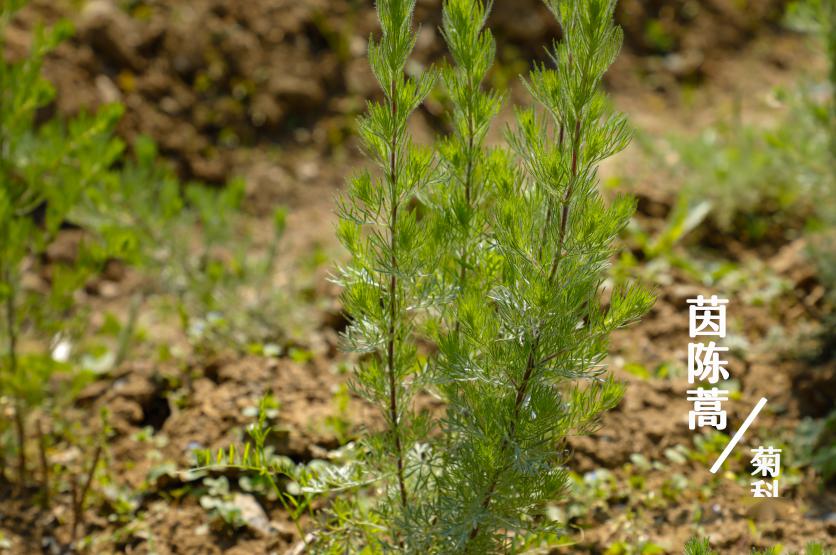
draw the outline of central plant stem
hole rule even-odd
[[[387,353],[387,358],[389,389],[389,409],[395,446],[397,473],[402,508],[407,508],[407,493],[404,474],[404,459],[401,439],[397,393],[395,351],[397,310],[396,310],[398,282],[397,277],[397,270],[396,231],[398,214],[399,196],[397,188],[398,177],[397,170],[397,149],[398,143],[397,130],[395,127],[392,134],[390,148],[390,175],[391,209],[389,229],[390,236],[391,272],[389,288],[389,323]],[[392,120],[397,118],[397,96],[396,81],[392,80],[391,87]]]
[[[465,200],[468,212],[472,209],[472,182],[475,136],[474,138],[473,121],[472,114],[468,114],[468,158],[466,167],[464,188],[465,192]],[[459,294],[463,293],[465,288],[469,255],[470,221],[468,218],[464,241],[462,242],[463,248],[461,255],[459,282]],[[456,319],[454,327],[454,333],[458,337],[461,323],[457,309]]]

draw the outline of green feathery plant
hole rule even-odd
[[[490,236],[484,247],[498,258],[499,268],[486,297],[458,296],[455,302],[458,320],[446,328],[461,331],[440,337],[436,372],[449,407],[441,425],[443,440],[436,496],[429,521],[433,529],[435,553],[495,552],[517,548],[530,535],[545,528],[538,517],[546,502],[559,496],[565,488],[565,437],[592,431],[601,412],[618,404],[622,386],[604,376],[603,365],[609,332],[643,315],[652,302],[652,296],[638,288],[611,292],[605,306],[602,288],[613,242],[633,214],[634,200],[623,197],[606,206],[598,192],[597,164],[625,147],[630,137],[624,117],[611,113],[598,85],[619,51],[622,35],[612,20],[615,2],[607,0],[585,2],[553,1],[547,3],[563,28],[563,40],[551,52],[555,68],[535,67],[525,85],[542,109],[518,109],[516,129],[507,136],[522,165],[522,173],[499,180]]]
[[[436,143],[440,160],[439,177],[427,198],[437,252],[434,257],[440,270],[441,281],[456,297],[485,297],[491,276],[497,269],[496,259],[486,245],[490,222],[490,211],[495,202],[496,183],[510,177],[505,152],[501,149],[488,150],[484,142],[492,121],[500,109],[502,98],[497,92],[485,89],[483,84],[495,58],[495,42],[490,32],[485,26],[490,7],[474,0],[449,0],[444,3],[442,33],[454,64],[442,70],[442,83],[450,101],[450,135]],[[443,322],[451,322],[454,333],[459,330],[457,303],[441,306]]]
[[[452,133],[439,143],[437,165],[429,152],[412,144],[407,130],[408,118],[433,86],[434,71],[410,78],[404,72],[414,41],[411,0],[380,0],[376,6],[384,33],[369,48],[370,63],[383,91],[383,100],[371,103],[360,128],[363,145],[379,171],[355,177],[340,204],[339,237],[353,258],[337,277],[351,322],[345,334],[347,347],[359,354],[353,389],[382,414],[383,429],[368,433],[352,462],[317,465],[296,478],[304,494],[335,493],[311,548],[326,553],[385,552],[441,554],[519,552],[553,531],[542,514],[546,504],[565,491],[566,436],[592,431],[602,412],[618,403],[623,388],[606,375],[603,366],[609,332],[641,316],[653,302],[652,295],[636,287],[613,291],[604,286],[614,241],[633,213],[634,201],[625,197],[605,204],[598,190],[597,165],[626,146],[630,136],[624,118],[610,111],[599,83],[620,49],[622,34],[613,24],[614,0],[552,0],[548,4],[561,23],[564,37],[551,52],[556,68],[537,67],[525,83],[540,107],[518,110],[516,127],[507,134],[512,149],[487,149],[484,138],[500,104],[500,95],[482,87],[494,57],[494,40],[484,27],[488,8],[478,0],[445,0],[442,31],[454,63],[441,74],[452,108]],[[416,410],[415,397],[426,392],[436,392],[448,405],[443,418]],[[429,339],[438,349],[422,351],[418,346]],[[250,469],[270,472],[269,464]]]
[[[343,302],[352,319],[344,336],[347,348],[362,355],[353,385],[356,393],[380,409],[385,428],[372,432],[365,443],[364,465],[328,466],[298,470],[292,478],[301,486],[300,496],[293,496],[281,491],[273,480],[273,490],[295,520],[318,492],[355,491],[375,483],[381,486],[382,498],[371,513],[353,498],[335,499],[326,512],[332,517],[324,526],[326,533],[317,538],[315,548],[340,554],[355,547],[377,551],[384,546],[405,546],[399,527],[379,524],[400,522],[421,492],[414,472],[420,462],[420,441],[428,437],[428,417],[414,410],[413,397],[425,384],[426,365],[421,362],[416,346],[418,318],[421,310],[433,304],[437,290],[433,273],[425,270],[431,234],[427,227],[418,221],[417,199],[428,191],[435,164],[430,150],[413,145],[408,132],[408,120],[434,86],[435,74],[430,71],[415,79],[406,75],[406,63],[415,43],[412,21],[415,0],[381,0],[376,7],[382,26],[382,38],[369,44],[369,61],[383,94],[383,100],[369,103],[367,116],[360,120],[359,130],[365,150],[378,167],[378,174],[364,173],[352,179],[348,193],[339,203],[340,222],[337,235],[353,258],[334,280],[343,286]],[[240,451],[221,452],[214,461],[206,454],[198,462],[207,467],[232,466],[268,477],[291,477],[286,468],[275,467],[275,459],[259,451],[267,432],[262,424],[250,429],[251,441]]]
[[[708,539],[692,537],[685,545],[685,555],[714,555],[714,553],[711,549]]]
[[[50,103],[54,95],[53,89],[41,76],[41,65],[47,53],[72,31],[67,23],[62,23],[49,30],[37,29],[30,52],[19,62],[10,63],[0,57],[0,233],[0,303],[3,307],[0,323],[2,365],[0,369],[0,396],[7,395],[13,402],[18,484],[26,482],[27,415],[33,408],[54,409],[76,388],[72,386],[79,374],[68,358],[68,348],[85,327],[70,325],[80,311],[73,297],[107,257],[120,248],[114,238],[87,234],[69,263],[48,255],[62,226],[73,221],[77,212],[92,201],[91,192],[96,190],[122,152],[123,144],[112,137],[112,130],[121,113],[121,106],[107,106],[94,115],[82,115],[67,122],[52,119],[42,124],[37,123],[39,109]],[[4,2],[0,12],[0,50],[4,44],[3,35],[9,20],[24,2]],[[69,380],[57,387],[50,387],[52,376],[58,373],[69,374]],[[0,444],[0,475],[4,474],[7,441]],[[0,439],[7,437],[4,418],[0,423]]]
[[[428,71],[416,78],[407,77],[404,69],[415,42],[412,19],[415,0],[381,0],[376,4],[383,35],[369,44],[369,62],[383,93],[383,100],[368,104],[368,113],[360,122],[359,131],[365,151],[378,167],[379,174],[363,173],[352,180],[347,194],[340,202],[338,236],[353,258],[340,272],[338,281],[343,287],[343,303],[351,318],[345,337],[347,348],[363,355],[358,365],[354,389],[361,397],[381,410],[386,429],[368,437],[368,472],[379,477],[384,500],[378,508],[394,522],[406,513],[418,494],[412,468],[416,444],[427,436],[427,419],[413,409],[413,396],[422,386],[425,372],[416,351],[415,328],[419,310],[432,302],[433,280],[423,263],[422,250],[428,248],[430,233],[418,220],[415,198],[427,188],[433,172],[433,158],[430,150],[413,145],[408,132],[408,119],[430,91],[435,80],[434,72]],[[396,531],[387,540],[395,545],[401,544],[403,538]]]

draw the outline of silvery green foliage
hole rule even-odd
[[[353,388],[360,396],[381,410],[386,425],[383,431],[368,438],[367,471],[378,477],[385,499],[379,509],[394,520],[409,506],[415,493],[415,474],[410,453],[426,433],[421,417],[412,410],[412,398],[422,382],[423,369],[417,356],[414,338],[416,321],[420,311],[432,301],[433,281],[423,265],[421,252],[427,243],[426,227],[418,223],[414,200],[428,185],[433,169],[433,158],[430,150],[413,145],[407,129],[409,117],[429,93],[434,83],[434,73],[426,72],[418,78],[407,77],[404,69],[415,42],[412,21],[415,0],[380,0],[376,6],[382,29],[382,36],[369,44],[370,65],[383,93],[382,101],[369,103],[367,115],[360,120],[359,131],[366,154],[377,166],[377,173],[366,172],[354,178],[339,206],[339,239],[352,255],[352,261],[340,271],[338,282],[344,287],[343,303],[352,320],[344,336],[348,349],[363,355],[357,367]],[[383,534],[380,542],[401,542],[396,534]]]
[[[601,412],[614,406],[620,398],[621,386],[605,376],[603,365],[609,332],[634,320],[649,308],[653,297],[639,288],[611,292],[606,306],[602,301],[602,286],[614,239],[633,215],[634,201],[624,197],[605,205],[598,190],[597,164],[625,147],[630,136],[623,116],[610,113],[598,85],[620,49],[622,34],[613,22],[614,0],[592,0],[588,2],[553,1],[548,4],[562,26],[564,39],[552,49],[554,68],[536,67],[525,84],[540,107],[518,110],[516,127],[507,137],[523,168],[518,178],[499,179],[488,247],[499,260],[499,269],[486,298],[461,296],[456,300],[458,320],[446,328],[460,331],[441,336],[438,372],[449,407],[442,425],[444,441],[432,518],[435,552],[470,553],[512,550],[528,535],[543,528],[538,516],[545,503],[560,496],[565,486],[565,437],[593,430]]]
[[[386,431],[369,441],[371,471],[377,474],[386,498],[374,521],[384,530],[371,548],[413,553],[482,553],[517,552],[546,528],[540,515],[546,503],[560,496],[565,486],[566,436],[592,431],[601,412],[617,404],[622,390],[603,369],[609,332],[638,318],[652,304],[652,295],[638,288],[605,292],[603,286],[614,240],[633,214],[634,201],[625,197],[606,204],[598,193],[598,163],[624,148],[630,138],[624,117],[610,112],[599,82],[621,48],[621,31],[612,24],[614,0],[549,1],[564,31],[552,52],[554,67],[535,67],[525,84],[540,107],[517,110],[517,121],[507,136],[512,149],[486,149],[485,137],[501,97],[481,85],[494,59],[494,41],[484,28],[487,8],[477,0],[446,0],[442,32],[452,55],[453,66],[443,71],[443,82],[452,104],[452,134],[439,143],[437,179],[431,179],[432,157],[410,145],[405,120],[429,90],[432,78],[404,79],[403,69],[414,39],[410,31],[411,2],[382,0],[377,4],[384,37],[370,48],[370,61],[386,96],[382,104],[371,104],[360,131],[370,157],[380,166],[380,180],[364,175],[354,180],[341,209],[340,237],[354,258],[342,272],[345,305],[353,320],[345,336],[353,350],[365,354],[357,373],[356,390],[385,413]],[[418,387],[432,388],[447,402],[446,416],[428,424],[408,407]],[[416,356],[416,329],[424,321],[439,350],[423,369]],[[421,223],[407,206],[414,197],[423,202]]]
[[[484,87],[483,83],[495,57],[495,41],[485,25],[489,12],[481,2],[470,0],[449,0],[444,3],[442,33],[454,64],[443,69],[442,76],[443,87],[450,101],[450,134],[437,142],[440,165],[440,178],[427,199],[437,251],[434,259],[440,271],[440,282],[445,286],[439,297],[478,295],[484,298],[490,279],[498,265],[487,244],[491,210],[498,182],[511,178],[503,149],[488,150],[485,146],[485,139],[493,119],[501,108],[501,95]],[[444,315],[457,329],[456,303],[446,303],[442,310],[454,312]]]

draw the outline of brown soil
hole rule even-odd
[[[224,2],[220,0],[126,2],[126,11],[105,0],[93,0],[77,13],[68,6],[41,2],[23,12],[9,36],[8,55],[20,55],[35,21],[71,14],[79,32],[50,58],[45,71],[58,88],[55,110],[66,114],[116,100],[128,107],[119,131],[128,140],[140,133],[151,135],[184,176],[220,183],[234,174],[246,177],[254,222],[280,202],[291,208],[279,279],[288,282],[314,248],[342,258],[333,236],[333,199],[348,173],[363,163],[351,134],[353,118],[375,92],[364,60],[365,38],[376,28],[373,12],[363,3],[338,0]],[[220,448],[241,440],[250,409],[269,391],[281,404],[273,447],[297,462],[324,456],[341,443],[328,418],[348,418],[354,428],[374,422],[375,414],[355,400],[342,416],[332,398],[347,378],[341,368],[351,360],[337,350],[337,335],[342,325],[336,288],[325,281],[328,266],[315,269],[305,286],[316,302],[299,308],[307,326],[294,345],[311,353],[310,360],[228,356],[206,361],[192,356],[186,366],[139,356],[83,392],[77,415],[91,415],[108,406],[115,431],[107,453],[108,484],[103,478],[86,513],[86,532],[94,538],[90,553],[228,554],[285,553],[301,540],[278,503],[260,495],[258,500],[269,522],[268,529],[228,533],[208,525],[210,519],[178,471],[192,465],[191,448]],[[689,460],[674,463],[668,454],[679,445],[693,450],[695,433],[688,431],[684,379],[641,379],[624,369],[635,363],[651,370],[663,364],[683,367],[688,342],[686,297],[717,292],[674,269],[657,285],[658,303],[643,322],[613,336],[610,362],[616,376],[628,383],[625,399],[592,437],[573,439],[571,468],[580,475],[604,468],[612,472],[618,489],[599,510],[568,522],[574,544],[555,553],[602,553],[613,543],[653,541],[667,553],[679,553],[686,538],[699,531],[722,553],[747,553],[750,547],[780,544],[795,550],[811,539],[832,545],[836,530],[836,492],[819,490],[809,472],[785,488],[779,501],[755,504],[731,473],[712,477],[705,464]],[[759,122],[775,115],[767,99],[771,86],[793,82],[803,69],[817,67],[801,39],[777,28],[782,1],[622,1],[618,17],[625,29],[625,50],[606,82],[618,107],[650,137],[704,126],[742,102],[744,118]],[[801,241],[772,249],[762,262],[794,290],[761,307],[731,296],[730,327],[750,347],[735,353],[730,370],[741,385],[741,398],[729,403],[730,428],[735,429],[761,395],[769,398],[768,408],[743,443],[789,437],[805,415],[821,415],[836,398],[833,361],[812,366],[766,339],[776,327],[798,338],[823,304]],[[0,483],[0,529],[15,554],[61,553],[70,538],[69,494],[58,495],[50,511],[43,511]],[[503,64],[542,57],[542,45],[559,31],[538,4],[529,0],[498,3],[493,17]],[[640,199],[640,221],[651,229],[660,227],[681,182],[652,166],[655,162],[634,147],[605,167],[606,176],[622,175]],[[421,63],[439,58],[438,1],[420,2],[416,18],[424,23],[417,46]],[[113,289],[99,306],[124,314],[136,283],[129,272],[112,280]],[[110,522],[119,489],[141,491],[129,522]],[[665,464],[645,472],[643,488],[631,489],[636,454]],[[149,319],[149,340],[185,343],[165,324]],[[416,134],[424,137],[441,124],[431,106],[414,121]],[[665,483],[678,473],[690,481],[671,501],[658,500]],[[745,459],[733,457],[726,467],[745,474]],[[156,434],[151,441],[138,433],[148,425]],[[738,262],[757,256],[740,247]],[[694,87],[693,99],[684,98],[682,86]],[[173,463],[168,472],[157,472],[164,463]],[[79,458],[78,452],[54,455]]]

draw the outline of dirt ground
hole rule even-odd
[[[77,413],[86,418],[107,406],[116,432],[106,452],[108,481],[98,485],[86,518],[92,553],[225,554],[285,553],[299,546],[300,537],[279,504],[262,496],[253,497],[266,522],[232,534],[215,529],[179,469],[189,468],[193,448],[219,448],[238,441],[259,399],[270,391],[279,402],[277,451],[298,462],[325,457],[347,439],[329,422],[345,418],[353,431],[377,417],[355,400],[344,409],[336,402],[351,359],[338,350],[338,335],[344,325],[336,287],[325,278],[344,255],[334,239],[334,199],[348,174],[362,164],[351,122],[374,91],[364,57],[365,39],[377,26],[367,3],[338,0],[260,0],[249,2],[148,0],[121,3],[94,0],[77,9],[70,3],[39,2],[22,13],[9,35],[8,56],[20,55],[35,21],[70,16],[78,32],[50,58],[45,71],[58,89],[54,110],[66,114],[118,100],[128,109],[118,132],[128,140],[141,133],[154,137],[182,176],[220,184],[235,174],[247,179],[247,207],[255,226],[270,227],[266,215],[278,203],[289,207],[288,231],[274,281],[315,300],[293,305],[300,325],[283,347],[308,355],[187,357],[186,361],[157,362],[151,344],[187,344],[154,315],[143,316],[149,347],[138,349],[129,362],[83,391]],[[554,553],[680,553],[687,537],[702,532],[719,552],[733,554],[779,544],[792,551],[812,539],[833,546],[836,535],[836,490],[820,488],[809,470],[801,470],[786,481],[781,499],[756,502],[749,495],[744,450],[763,441],[787,441],[805,418],[824,415],[836,399],[836,364],[797,357],[792,349],[822,307],[821,290],[804,250],[804,237],[792,238],[755,251],[726,236],[726,256],[741,265],[756,262],[787,284],[789,292],[759,306],[671,267],[652,285],[659,299],[647,318],[612,337],[610,368],[628,386],[622,405],[605,416],[599,433],[570,441],[580,498],[556,502],[553,510],[567,522],[570,545],[553,549]],[[739,108],[745,122],[765,122],[777,116],[771,91],[822,65],[803,39],[780,28],[781,1],[622,1],[617,17],[625,29],[625,49],[606,81],[607,90],[641,135],[654,141],[675,132],[692,133]],[[729,367],[741,391],[728,405],[732,433],[762,395],[770,402],[723,471],[715,476],[707,471],[716,456],[709,437],[687,430],[687,382],[681,374],[656,376],[658,368],[684,368],[688,341],[686,298],[714,293],[730,297],[729,327],[737,345]],[[527,98],[511,75],[543,55],[543,45],[560,32],[534,1],[498,2],[493,19],[503,69],[492,77],[496,85],[511,84],[515,101]],[[47,513],[0,483],[0,528],[9,545],[0,554],[61,553],[69,537],[68,494],[59,497]],[[615,179],[640,198],[637,220],[649,229],[660,229],[682,183],[636,143],[604,167],[604,181]],[[438,2],[419,2],[418,65],[439,59]],[[137,282],[129,271],[112,281],[108,296],[93,300],[100,309],[124,315]],[[412,122],[419,140],[444,127],[432,102]],[[109,517],[127,495],[134,505],[123,520]],[[311,266],[311,252],[325,261]]]

